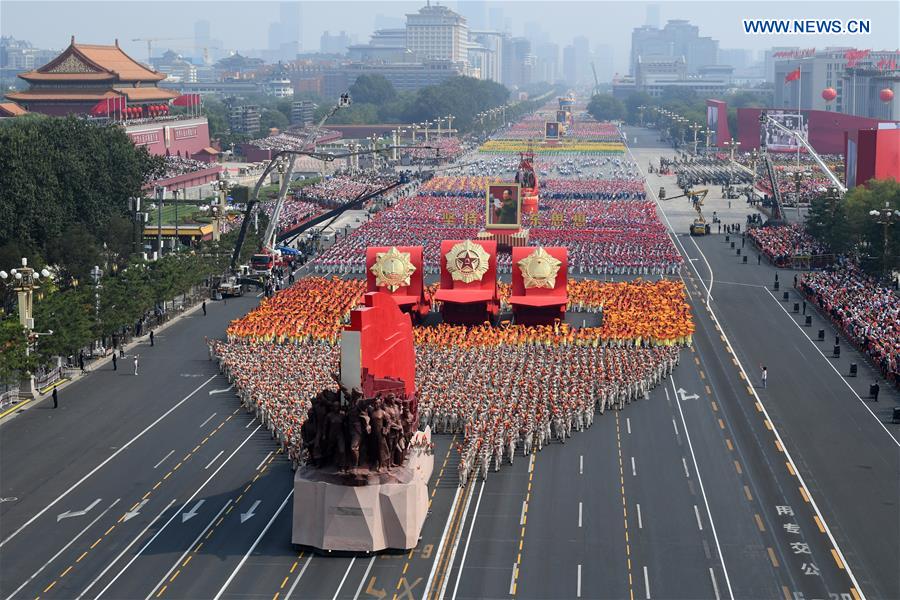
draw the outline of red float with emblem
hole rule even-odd
[[[430,300],[427,296],[424,284],[423,247],[419,246],[367,247],[366,258],[366,270],[367,292],[381,292],[390,294],[402,311],[410,313],[416,322],[430,312]]]
[[[546,325],[564,319],[568,301],[567,292],[568,272],[567,247],[518,247],[512,249],[512,289],[509,301],[512,307],[516,324],[531,325]]]
[[[497,244],[494,240],[446,240],[441,243],[441,256],[440,287],[433,299],[441,303],[441,312],[444,322],[451,324],[476,325],[495,320],[499,312],[499,303],[497,285]]]

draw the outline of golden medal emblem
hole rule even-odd
[[[455,244],[445,256],[447,264],[447,269],[453,280],[468,283],[475,281],[480,281],[488,269],[490,257],[483,247],[469,240]]]
[[[519,261],[518,264],[523,276],[525,289],[540,288],[554,289],[556,277],[561,266],[561,261],[551,255],[542,247],[538,247],[535,251]]]
[[[370,270],[376,277],[376,285],[380,287],[387,287],[392,293],[401,287],[410,285],[411,274],[417,269],[411,262],[411,252],[401,252],[395,247],[391,247],[389,251],[376,253],[376,259]]]

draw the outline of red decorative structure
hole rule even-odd
[[[885,88],[880,91],[879,96],[880,100],[886,103],[891,102],[894,96],[893,90],[889,88]]]
[[[539,189],[539,184],[537,174],[534,170],[533,166],[534,160],[534,151],[520,153],[520,162],[516,176],[516,181],[521,186],[522,202],[522,210],[523,214],[529,214],[536,213],[538,209]]]
[[[497,244],[494,240],[444,240],[441,245],[441,259],[440,288],[433,298],[441,303],[441,311],[444,322],[453,324],[470,325],[477,325],[493,319],[499,314],[499,302],[497,288]]]
[[[821,94],[822,98],[827,102],[830,102],[836,99],[837,95],[837,91],[833,88],[829,87],[824,89]]]
[[[366,270],[367,292],[381,292],[390,295],[402,311],[410,313],[416,320],[430,313],[431,303],[425,292],[424,277],[423,246],[400,246],[396,247],[379,246],[366,248]],[[396,257],[391,254],[395,251],[401,256]]]
[[[509,301],[512,306],[516,324],[533,325],[552,324],[556,319],[563,320],[568,299],[567,294],[568,268],[566,247],[517,247],[512,249],[512,291]]]

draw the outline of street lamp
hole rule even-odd
[[[693,153],[696,157],[697,151],[698,137],[698,132],[703,129],[701,125],[695,123],[690,126],[693,132]]]
[[[17,294],[19,315],[19,321],[26,333],[27,338],[26,347],[26,356],[30,354],[31,341],[35,336],[34,330],[33,307],[33,296],[34,290],[39,289],[40,278],[49,279],[51,274],[46,268],[38,271],[28,266],[28,259],[24,257],[21,260],[21,266],[8,271],[0,270],[0,281],[5,283],[8,279],[13,278],[10,283]],[[33,374],[28,371],[28,394],[35,395],[34,378]],[[43,335],[53,335],[51,331]]]
[[[734,155],[735,151],[741,144],[739,141],[735,141],[733,137],[729,141],[723,142],[722,146],[724,146],[730,150],[729,178],[729,186],[731,186],[733,182]]]
[[[888,261],[889,249],[889,227],[894,224],[900,222],[900,210],[891,209],[888,201],[885,201],[885,206],[881,209],[874,209],[869,211],[869,215],[874,218],[876,223],[883,225],[883,260],[882,267],[885,272],[890,272]]]
[[[641,105],[637,107],[639,111],[640,126],[643,127],[643,119],[644,111],[647,107],[643,105]]]

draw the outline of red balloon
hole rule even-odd
[[[886,88],[881,90],[879,95],[880,99],[884,102],[889,102],[894,98],[894,94],[891,88]]]
[[[835,89],[829,87],[824,89],[821,94],[822,98],[827,102],[831,102],[837,97],[837,93]]]

